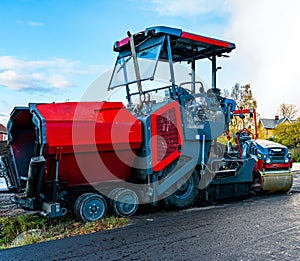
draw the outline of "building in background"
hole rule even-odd
[[[266,139],[275,138],[274,134],[274,130],[278,125],[285,124],[290,124],[294,122],[294,120],[292,120],[287,117],[286,117],[279,119],[279,116],[275,116],[273,119],[261,118],[260,119],[258,124],[258,128],[263,129],[263,138]]]
[[[0,124],[0,141],[8,140],[7,139],[7,131],[6,127],[2,124]]]

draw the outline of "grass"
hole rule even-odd
[[[85,223],[77,221],[71,215],[56,219],[49,219],[36,214],[23,214],[18,216],[6,217],[0,217],[0,249],[4,249],[12,247],[21,246],[41,242],[69,237],[79,235],[91,233],[99,231],[112,229],[122,227],[128,224],[129,220],[125,218],[117,218],[113,216],[94,222]],[[15,239],[18,237],[17,242]]]

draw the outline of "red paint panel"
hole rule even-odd
[[[263,170],[264,166],[264,160],[260,159],[259,158],[254,167],[254,172],[258,172],[258,170]]]
[[[117,41],[117,44],[119,48],[124,46],[128,44],[130,40],[130,37],[127,37],[121,40],[122,41]],[[142,31],[137,34],[145,33],[145,30]]]
[[[287,164],[283,163],[279,164],[281,163],[275,163],[273,164],[265,164],[265,166],[264,166],[266,170],[269,169],[278,169],[278,170],[282,169],[286,169],[290,168],[290,163],[285,163]]]
[[[47,158],[48,179],[52,179],[55,172],[53,157],[57,153],[58,147],[62,152],[62,156],[59,165],[59,172],[61,181],[67,182],[69,186],[76,185],[80,185],[120,179],[124,180],[129,178],[136,151],[140,148],[142,141],[142,134],[141,123],[119,102],[70,102],[66,103],[44,104],[37,104],[36,107],[45,120],[47,148],[46,156]]]
[[[37,109],[42,115],[46,122],[46,139],[50,149],[59,146],[80,146],[84,147],[95,144],[101,148],[109,149],[121,147],[129,143],[133,147],[139,147],[142,139],[141,132],[141,123],[119,102],[76,102],[72,103],[42,104],[37,104]]]
[[[287,163],[278,163],[270,164],[266,164],[264,160],[260,159],[259,159],[255,165],[254,170],[255,172],[259,172],[257,171],[260,170],[262,171],[263,169],[268,170],[272,170],[276,169],[280,170],[283,169],[287,169],[291,167],[291,162]]]
[[[130,39],[131,38],[127,37],[123,39],[122,40],[117,42],[118,43],[118,47],[121,47],[129,43]]]
[[[182,32],[182,38],[184,38],[195,41],[202,42],[207,44],[216,45],[222,47],[230,48],[230,43],[223,41],[215,39],[202,36],[189,33],[185,32]]]
[[[181,153],[178,151],[178,147],[182,145],[182,129],[181,124],[179,107],[178,103],[174,101],[155,112],[151,117],[152,133],[152,151],[153,171],[160,171],[173,161],[180,156]]]

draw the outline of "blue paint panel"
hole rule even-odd
[[[146,29],[146,35],[148,35],[150,31],[153,31],[158,34],[160,33],[167,34],[180,37],[182,33],[182,30],[177,28],[173,28],[164,26],[157,26],[153,27],[150,27]]]

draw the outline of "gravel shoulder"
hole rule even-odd
[[[19,215],[25,213],[27,212],[24,209],[20,208],[19,208],[12,202],[13,196],[13,194],[11,193],[2,193],[4,192],[0,193],[0,217],[9,216]]]

